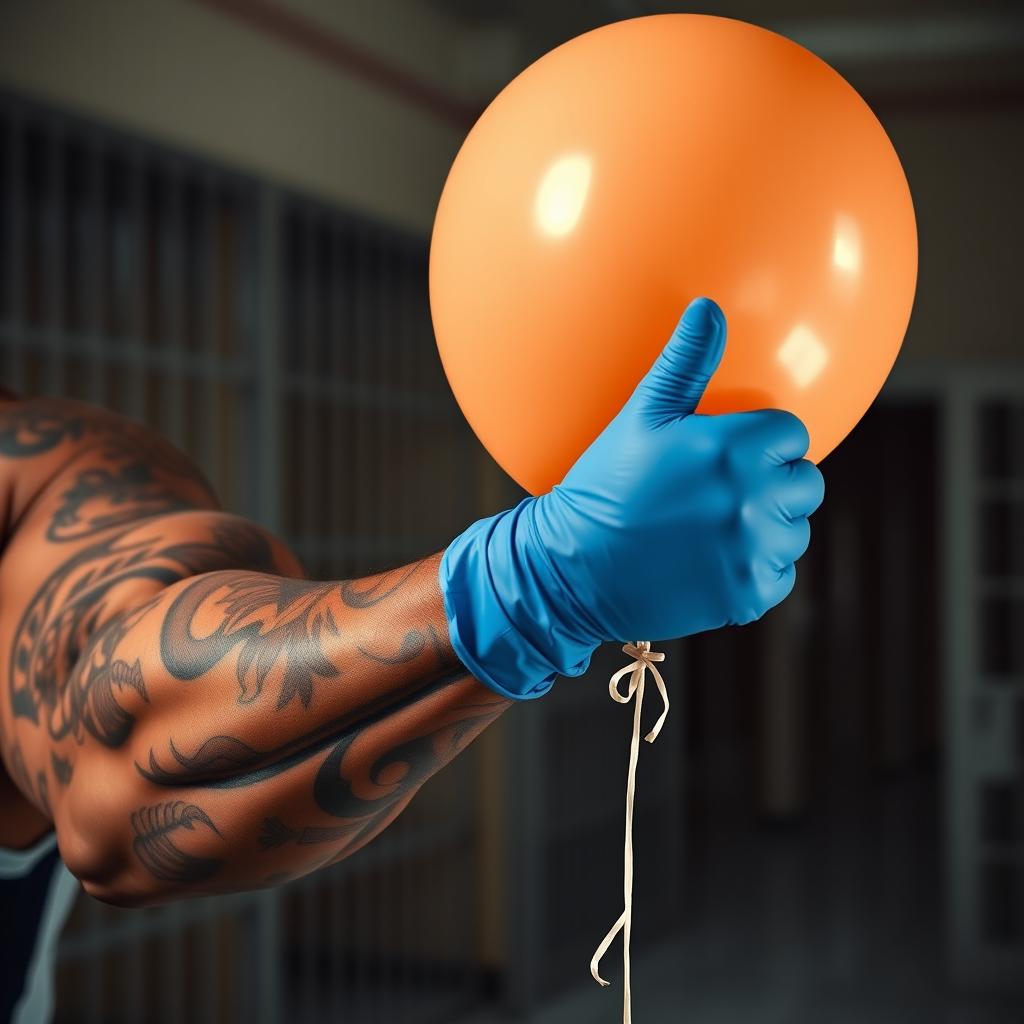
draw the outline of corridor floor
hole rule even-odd
[[[937,785],[932,775],[904,782],[880,784],[872,794],[814,824],[770,828],[736,827],[707,833],[685,869],[689,906],[678,937],[655,947],[633,948],[633,1017],[636,1024],[988,1024],[1024,1023],[1024,995],[980,996],[954,989],[944,954],[942,836],[935,804]],[[616,944],[603,963],[612,986],[605,990],[590,982],[586,966],[590,951],[581,946],[581,973],[587,982],[551,1001],[527,1019],[533,1024],[617,1024],[622,1020],[620,947]],[[501,1017],[476,1017],[470,1024],[489,1024]],[[657,886],[645,885],[641,898],[648,898]]]

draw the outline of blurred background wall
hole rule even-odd
[[[1018,1021],[1024,1017],[1024,390],[1020,240],[1024,235],[1024,23],[1018,3],[802,0],[675,5],[656,0],[87,0],[7,0],[0,8],[0,380],[18,390],[81,396],[147,419],[191,453],[216,483],[227,505],[282,532],[315,575],[358,575],[438,549],[473,519],[513,503],[520,495],[462,424],[435,355],[426,294],[427,236],[447,169],[473,119],[508,79],[549,48],[595,25],[640,14],[689,9],[744,18],[784,32],[827,58],[861,91],[888,129],[912,184],[921,241],[920,287],[906,346],[888,386],[855,434],[823,465],[829,490],[793,597],[759,624],[667,646],[675,712],[640,766],[633,1000],[638,1020],[707,1022]],[[400,1022],[617,1021],[620,990],[594,987],[585,965],[619,907],[622,782],[630,717],[606,699],[603,678],[622,658],[613,648],[596,656],[592,673],[509,715],[433,782],[383,838],[338,867],[278,890],[129,914],[82,898],[62,943],[58,1018],[69,1021],[210,1020]]]

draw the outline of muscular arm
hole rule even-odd
[[[89,507],[96,528],[84,528],[85,511],[69,516],[67,490],[34,499],[35,539],[4,557],[4,570],[27,565],[30,550],[45,567],[10,634],[4,754],[18,786],[55,824],[62,856],[89,892],[105,900],[130,905],[270,885],[343,858],[374,838],[402,811],[425,780],[445,765],[510,704],[468,675],[451,649],[437,576],[439,554],[366,579],[330,582],[305,581],[290,554],[263,529],[180,496],[171,512],[148,506],[134,520],[126,515],[130,499],[122,492],[116,516],[108,499],[93,498]],[[95,451],[80,458],[89,471],[118,476],[116,460]],[[52,533],[55,520],[76,537],[62,541]]]
[[[251,888],[303,873],[350,854],[378,834],[400,813],[423,782],[442,767],[509,704],[465,674],[447,642],[434,556],[377,577],[340,583],[316,583],[238,569],[207,573],[175,583],[142,608],[116,618],[99,631],[79,657],[68,683],[68,701],[82,708],[92,743],[77,756],[71,783],[54,813],[63,853],[94,895],[123,902],[150,901],[184,894]]]

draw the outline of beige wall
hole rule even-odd
[[[0,83],[157,139],[186,148],[424,233],[429,230],[439,192],[464,131],[396,96],[346,74],[230,16],[188,0],[13,0],[4,4],[0,37]],[[359,0],[328,4],[327,0],[288,0],[285,6],[310,17],[416,72],[437,79],[457,42],[456,28],[411,0]]]

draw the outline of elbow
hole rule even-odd
[[[133,870],[130,833],[125,827],[133,794],[123,785],[111,782],[121,774],[113,771],[108,763],[102,772],[96,758],[82,756],[78,761],[72,783],[61,802],[54,809],[54,822],[59,853],[67,869],[79,882],[86,893],[104,902],[120,906],[145,906],[152,895],[143,891]]]
[[[228,865],[225,849],[214,847],[212,842],[193,841],[187,851],[160,832],[129,839],[119,834],[97,829],[84,833],[58,829],[58,846],[65,864],[87,894],[102,902],[124,908],[144,908],[223,891]]]
[[[142,891],[130,888],[122,884],[109,884],[97,883],[87,879],[78,878],[83,891],[92,898],[109,905],[124,909],[143,909],[160,905],[168,900],[160,899],[153,891]]]
[[[134,877],[124,851],[110,833],[96,825],[84,830],[58,823],[57,830],[58,848],[62,859],[69,872],[78,880],[82,888],[88,895],[105,903],[121,907],[141,907],[151,905],[154,900],[155,893],[145,891]]]
[[[104,903],[122,908],[140,909],[216,892],[216,879],[207,880],[210,864],[221,868],[223,861],[195,856],[193,864],[178,863],[172,853],[164,860],[140,858],[138,847],[130,842],[126,844],[117,837],[95,831],[85,835],[58,830],[58,846],[64,863],[88,895]],[[195,868],[195,862],[204,865],[202,870]]]
[[[105,765],[104,779],[84,757],[76,767],[75,783],[54,815],[58,847],[65,865],[89,895],[105,903],[122,907],[147,907],[213,892],[227,856],[226,843],[218,831],[204,828],[200,810],[182,801],[148,803],[140,787],[127,782],[111,783],[110,765]]]

